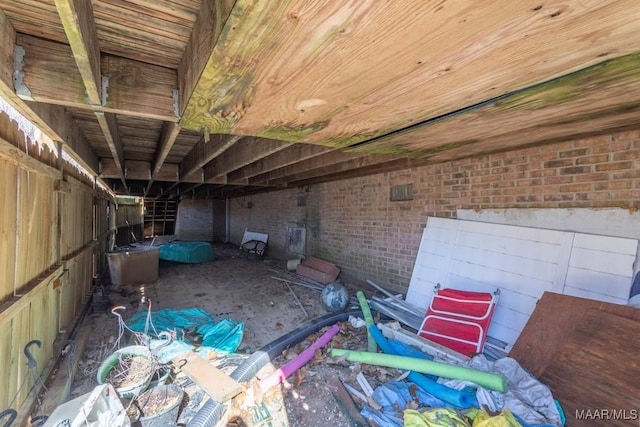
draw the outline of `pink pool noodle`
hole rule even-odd
[[[340,329],[338,325],[334,325],[310,346],[295,358],[268,376],[262,379],[259,384],[261,389],[265,391],[274,386],[279,384],[308,362],[313,358],[316,350],[328,344],[331,339],[338,333]]]

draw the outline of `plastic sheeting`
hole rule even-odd
[[[464,414],[464,418],[455,411],[449,408],[437,408],[424,411],[421,413],[415,410],[406,410],[404,414],[405,427],[524,427],[515,418],[508,409],[497,415],[492,416],[482,410],[474,409]]]
[[[183,342],[191,337],[197,336],[201,339],[200,352],[214,351],[222,353],[234,353],[243,341],[244,324],[230,319],[222,319],[217,321],[206,311],[196,308],[187,309],[164,309],[150,314],[151,324],[147,320],[148,314],[145,310],[137,313],[127,322],[128,327],[135,332],[146,332],[149,336],[157,338],[159,333],[163,331],[175,331],[179,341],[171,344],[170,348],[185,347],[181,344],[186,344],[186,351],[191,350],[192,346]]]
[[[487,372],[492,372],[502,375],[507,379],[508,387],[505,393],[486,390],[479,387],[476,396],[480,405],[485,405],[491,409],[500,410],[507,408],[526,426],[563,426],[561,417],[549,388],[537,380],[523,369],[514,358],[503,358],[493,362],[489,361],[482,355],[478,355],[469,361],[465,366]],[[469,382],[457,380],[442,380],[438,381],[449,387],[459,389],[473,385]]]
[[[206,242],[176,242],[172,243],[166,244],[160,246],[159,259],[184,263],[200,263],[209,262],[214,260],[214,255],[212,245]]]
[[[367,405],[361,410],[361,415],[367,419],[373,421],[380,427],[403,427],[403,410],[411,402],[416,402],[425,407],[447,407],[447,403],[427,393],[415,384],[402,381],[391,381],[376,388],[372,396],[374,400],[382,406],[382,410],[376,410]]]

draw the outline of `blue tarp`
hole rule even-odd
[[[201,348],[223,353],[233,353],[239,346],[243,338],[244,324],[230,319],[222,319],[217,321],[207,312],[198,308],[190,308],[186,309],[165,309],[155,312],[151,312],[151,320],[153,327],[147,325],[147,311],[137,312],[127,323],[128,327],[135,332],[145,332],[152,337],[158,338],[155,334],[164,331],[176,331],[178,339],[195,334],[202,338]]]
[[[208,242],[174,242],[173,243],[165,244],[160,246],[159,255],[159,259],[184,263],[200,263],[209,262],[214,260],[213,248]]]

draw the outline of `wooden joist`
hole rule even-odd
[[[205,143],[204,139],[197,142],[180,164],[180,177],[186,177],[192,175],[198,170],[202,168],[218,156],[225,152],[238,143],[242,137],[240,136],[218,134],[211,135],[209,141]]]
[[[397,159],[389,155],[375,155],[375,154],[340,162],[334,163],[324,167],[314,169],[304,172],[294,174],[278,179],[270,180],[269,183],[277,185],[296,181],[300,181],[316,177],[344,172],[352,171],[357,169],[378,167],[381,164],[388,162],[401,160],[404,161],[407,159]]]
[[[345,153],[341,151],[334,151],[321,155],[273,170],[251,177],[248,181],[249,185],[273,182],[282,182],[285,177],[325,167],[335,164],[351,160],[361,159],[366,156],[361,153]]]
[[[291,146],[293,144],[280,141],[270,140],[262,138],[244,138],[240,142],[230,149],[220,154],[204,167],[204,178],[206,182],[211,182],[216,179],[223,176],[232,171],[243,167],[258,160]]]
[[[153,168],[150,172],[150,177],[144,194],[148,193],[155,179],[158,179],[158,176],[170,151],[175,143],[180,132],[180,128],[176,123],[170,122],[164,122],[162,131],[154,161]]]
[[[95,115],[99,123],[116,166],[118,174],[126,189],[127,187],[124,171],[124,160],[122,143],[115,114],[109,113],[96,112]]]
[[[14,91],[14,53],[16,34],[11,24],[4,13],[0,9],[0,60],[0,94],[13,108],[30,121],[51,140],[63,142],[65,146],[65,151],[69,154],[80,164],[91,173],[97,174],[98,166],[98,159],[88,143],[84,139],[71,119],[69,114],[63,107],[44,104],[36,104],[22,100]],[[15,77],[20,77],[19,72]]]
[[[98,55],[98,71],[105,79],[105,86],[100,93],[106,96],[97,103],[87,97],[85,77],[76,65],[77,57],[71,47],[65,44],[41,39],[19,33],[16,44],[24,49],[23,64],[20,70],[23,76],[20,82],[18,93],[22,98],[39,102],[104,112],[173,122],[177,121],[174,96],[177,89],[177,74],[175,70],[107,54]]]
[[[295,145],[279,151],[241,168],[229,173],[227,177],[229,183],[246,183],[247,179],[263,173],[294,164],[329,152],[335,150],[326,147],[308,144],[295,144]]]
[[[55,0],[55,4],[62,23],[85,88],[88,100],[91,105],[100,105],[102,89],[100,67],[100,53],[91,2],[80,0]]]

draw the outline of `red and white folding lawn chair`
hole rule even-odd
[[[472,292],[448,288],[442,290],[439,285],[435,288],[433,298],[427,310],[426,316],[420,328],[419,335],[430,340],[467,356],[482,352],[487,337],[487,333],[499,296],[500,290],[498,289],[493,293]]]

